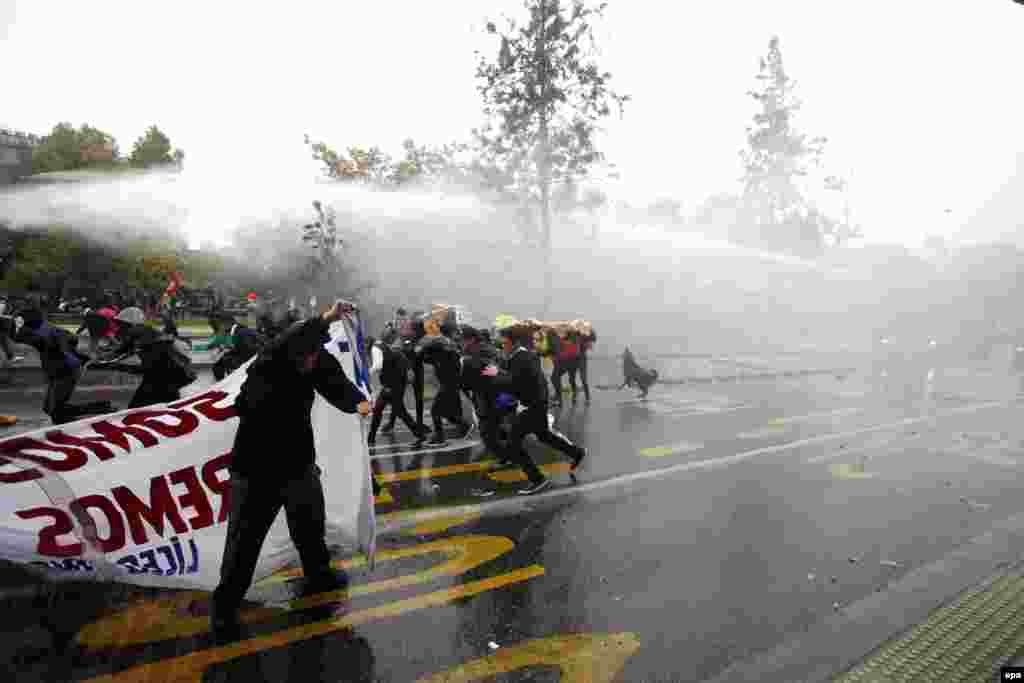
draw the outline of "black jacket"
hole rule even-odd
[[[383,387],[391,388],[404,387],[407,383],[410,364],[407,357],[400,347],[384,344],[380,345],[383,357],[383,363],[380,375],[380,382]]]
[[[291,328],[264,349],[247,370],[247,377],[235,402],[240,421],[234,443],[231,471],[243,476],[268,480],[284,481],[300,476],[315,460],[314,438],[311,420],[311,411],[316,391],[342,412],[353,413],[366,397],[347,377],[337,360],[323,348],[329,325],[320,318],[314,318]],[[295,362],[298,358],[318,351],[317,366],[309,375],[301,375]]]
[[[70,376],[81,367],[84,357],[76,351],[77,338],[65,330],[47,323],[43,323],[34,329],[24,325],[14,338],[15,342],[33,347],[39,354],[42,368],[50,380]]]
[[[109,353],[112,358],[128,354],[137,355],[141,361],[137,371],[122,364],[112,365],[111,367],[143,375],[149,381],[164,382],[181,387],[195,379],[194,372],[191,367],[191,360],[176,350],[173,338],[145,325],[132,325],[122,324],[119,335],[122,340],[120,346]]]
[[[548,383],[541,368],[541,361],[538,354],[523,347],[519,347],[513,352],[508,360],[508,375],[500,374],[492,379],[497,390],[510,393],[526,407],[545,406],[549,403]]]
[[[415,356],[419,364],[428,364],[433,365],[439,382],[446,387],[459,387],[460,359],[459,351],[455,343],[447,337],[441,336],[437,337],[425,337],[417,343]]]

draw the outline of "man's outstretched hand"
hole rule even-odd
[[[352,312],[356,310],[356,305],[351,302],[339,299],[335,303],[329,310],[322,315],[322,319],[327,322],[331,323],[341,319],[344,315]]]
[[[357,411],[360,416],[365,417],[369,415],[370,411],[370,403],[367,401],[361,401],[357,406]]]

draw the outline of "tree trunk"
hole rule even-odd
[[[540,99],[539,142],[541,155],[538,162],[541,202],[542,242],[544,269],[544,289],[542,311],[542,319],[548,319],[552,296],[552,262],[550,188],[550,179],[548,113],[548,82],[549,76],[546,69],[546,39],[548,19],[551,0],[542,0],[542,17],[540,30],[538,34],[536,50]],[[557,0],[554,5],[557,12]]]

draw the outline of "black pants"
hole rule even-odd
[[[435,431],[440,433],[443,429],[442,418],[460,426],[465,426],[466,422],[463,417],[462,405],[458,387],[454,384],[442,384],[431,405],[431,415]]]
[[[389,387],[382,388],[374,407],[369,436],[370,441],[374,440],[380,425],[385,407],[391,406],[390,424],[393,424],[396,418],[400,418],[413,434],[418,434],[417,426],[404,404],[405,382],[401,382]]]
[[[545,403],[529,407],[515,418],[512,428],[506,453],[509,460],[521,466],[532,483],[538,483],[545,477],[523,448],[523,439],[532,432],[540,442],[558,450],[575,459],[580,455],[581,449],[562,435],[551,431],[548,422],[548,407]]]
[[[77,416],[77,412],[69,402],[81,373],[79,369],[67,374],[49,379],[44,401],[43,412],[49,416],[54,424],[62,424],[74,420]]]
[[[290,536],[299,553],[306,580],[322,577],[330,572],[330,557],[325,541],[325,505],[319,467],[311,465],[303,476],[284,482],[247,478],[231,473],[228,528],[221,570],[221,580],[213,595],[214,610],[225,617],[237,610],[251,584],[259,555],[267,534],[281,507],[285,508]]]
[[[417,394],[415,387],[415,378],[414,381],[414,400],[416,401],[417,415],[417,420],[416,424],[422,425],[422,414],[423,410],[421,394]],[[390,414],[389,419],[386,425],[386,430],[391,431],[394,427],[398,416],[393,410]],[[407,376],[406,382],[402,384],[402,388],[400,393],[396,394],[395,400],[402,402],[404,408],[404,395],[408,385]]]
[[[586,400],[590,401],[591,397],[589,384],[588,381],[588,363],[587,354],[581,353],[578,359],[578,363],[577,365]]]
[[[573,401],[576,400],[578,394],[577,379],[577,373],[580,367],[579,363],[575,360],[569,361],[559,361],[555,360],[551,381],[556,393],[555,402],[561,404],[562,377],[567,375],[569,379]],[[584,384],[588,400],[589,398],[589,389],[584,379]]]

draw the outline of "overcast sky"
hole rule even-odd
[[[1024,150],[1024,7],[1007,0],[867,0],[860,2],[725,0],[713,3],[612,0],[600,31],[604,62],[618,88],[634,97],[622,120],[609,121],[605,149],[624,177],[611,193],[637,202],[670,195],[692,207],[711,194],[735,189],[740,170],[737,159],[754,103],[746,95],[771,35],[779,35],[788,72],[796,79],[804,108],[797,123],[807,134],[827,136],[826,170],[850,177],[851,202],[870,239],[917,245],[926,234],[952,234],[969,223],[972,235],[988,238],[1017,230],[1021,190],[1000,192],[1018,172]],[[396,153],[404,137],[431,144],[463,139],[479,120],[479,100],[474,88],[474,48],[496,48],[481,31],[484,20],[521,7],[512,0],[332,3],[296,0],[285,3],[179,2],[158,4],[124,0],[0,0],[0,64],[4,64],[1,125],[44,134],[58,121],[87,122],[115,134],[124,152],[149,124],[156,123],[187,153],[188,168],[231,169],[235,178],[266,174],[268,168],[289,168],[307,157],[301,141],[306,132],[335,146],[377,144]],[[983,226],[969,221],[985,208]]]

